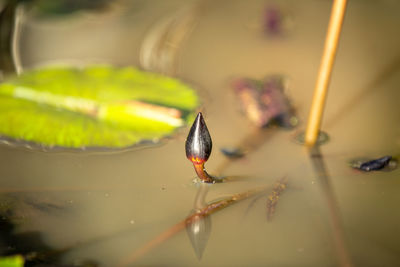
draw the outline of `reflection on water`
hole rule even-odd
[[[354,266],[395,266],[400,264],[400,252],[398,247],[400,214],[396,212],[398,203],[399,171],[362,173],[349,167],[346,162],[356,157],[373,158],[377,155],[399,155],[399,111],[398,107],[400,75],[396,66],[400,44],[398,11],[400,3],[393,1],[350,1],[334,71],[322,128],[332,139],[320,148],[325,172],[329,174],[329,191],[305,148],[292,140],[303,128],[308,112],[330,10],[330,1],[285,1],[285,8],[292,16],[293,26],[288,34],[278,38],[267,38],[259,27],[248,27],[249,23],[261,21],[267,1],[258,0],[250,4],[244,1],[219,1],[206,4],[194,30],[185,38],[176,69],[177,76],[196,85],[203,99],[203,113],[213,137],[214,151],[207,163],[207,170],[216,175],[242,175],[250,178],[209,186],[204,202],[222,198],[273,184],[279,177],[287,177],[290,184],[280,199],[272,221],[268,223],[265,216],[266,201],[257,201],[246,214],[250,199],[245,199],[212,215],[212,232],[209,222],[203,219],[190,226],[206,233],[196,236],[195,253],[184,229],[139,258],[134,265],[219,266],[267,265],[276,266],[334,266],[341,261],[337,251],[338,242],[334,235],[332,206],[328,200],[333,199],[349,257]],[[185,157],[184,145],[188,129],[184,129],[173,138],[161,146],[115,153],[46,153],[5,146],[0,147],[0,181],[1,199],[12,200],[14,213],[11,217],[16,233],[37,232],[47,246],[58,251],[69,248],[61,260],[66,263],[94,260],[105,266],[114,266],[141,248],[150,240],[183,220],[193,208],[193,204],[198,188],[191,182],[195,176],[192,165]],[[138,65],[140,48],[145,35],[154,24],[154,18],[171,13],[183,5],[181,0],[155,1],[133,1],[127,7],[100,14],[101,19],[82,14],[60,20],[30,20],[22,29],[22,65],[29,67],[48,60],[70,59],[88,60],[98,59],[118,65]],[[299,119],[297,130],[255,129],[239,111],[237,101],[229,85],[232,77],[247,77],[258,79],[272,73],[281,73],[290,77],[292,84],[289,93]],[[218,149],[229,146],[245,149],[246,157],[227,159]],[[200,261],[197,256],[204,250]]]
[[[338,265],[343,266],[352,266],[351,258],[350,258],[347,247],[344,235],[343,228],[340,216],[340,211],[338,208],[333,190],[331,185],[330,176],[328,173],[323,157],[318,146],[310,148],[310,159],[318,179],[319,185],[320,183],[322,193],[325,198],[326,203],[325,205],[329,212],[329,219],[332,229],[332,237],[335,249],[337,256]]]
[[[195,199],[194,208],[189,217],[192,217],[192,220],[186,220],[186,228],[187,234],[190,240],[194,250],[199,260],[201,259],[208,240],[211,233],[211,216],[201,216],[201,209],[205,208],[207,204],[206,204],[205,200],[208,190],[209,185],[202,183],[199,186]]]

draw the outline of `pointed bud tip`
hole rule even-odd
[[[203,127],[201,126],[206,124],[205,123],[204,118],[201,112],[198,112],[198,113],[193,123],[192,128],[195,127]]]

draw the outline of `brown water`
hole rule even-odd
[[[398,244],[400,236],[400,214],[398,210],[400,181],[399,171],[362,173],[347,167],[352,158],[398,155],[400,150],[400,68],[399,1],[350,1],[333,75],[322,127],[331,137],[330,142],[320,148],[324,161],[311,160],[307,150],[292,140],[305,127],[330,11],[330,1],[276,1],[290,17],[292,22],[286,35],[280,38],[268,38],[261,30],[261,16],[268,1],[207,1],[195,27],[184,43],[178,62],[177,76],[195,85],[203,99],[202,109],[213,140],[214,149],[206,168],[211,173],[221,170],[224,175],[244,175],[248,179],[209,186],[206,202],[271,184],[284,175],[288,177],[288,189],[281,195],[272,221],[266,221],[266,195],[248,209],[251,200],[244,201],[211,215],[212,230],[201,260],[197,258],[186,232],[182,231],[133,263],[141,266],[335,266],[348,262],[356,266],[400,266],[400,250]],[[190,162],[185,158],[184,143],[188,129],[183,129],[173,138],[158,146],[113,153],[47,153],[6,146],[0,146],[0,199],[14,207],[18,233],[37,231],[48,246],[58,249],[70,248],[61,258],[66,264],[91,259],[105,266],[116,266],[147,242],[186,217],[193,208],[198,185],[192,182],[195,174]],[[138,65],[140,44],[149,28],[162,16],[173,12],[186,1],[134,1],[98,15],[83,15],[52,21],[31,19],[22,30],[22,64],[27,67],[55,60],[69,60],[110,62],[119,65]],[[233,77],[261,78],[275,73],[287,75],[291,81],[289,95],[296,109],[301,124],[293,131],[263,129],[258,147],[244,158],[227,164],[219,148],[238,144],[256,130],[239,111],[238,104],[229,85]],[[314,167],[321,168],[322,163],[326,172],[315,172]]]

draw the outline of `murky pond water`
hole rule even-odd
[[[103,266],[116,266],[123,263],[134,266],[331,266],[350,264],[357,266],[400,266],[399,231],[400,215],[398,211],[400,180],[399,171],[362,173],[349,167],[349,162],[356,157],[376,158],[386,155],[398,156],[400,152],[400,89],[400,36],[398,32],[400,3],[396,1],[350,1],[333,74],[322,129],[330,135],[330,142],[320,147],[319,156],[310,157],[307,149],[293,140],[305,127],[330,12],[331,1],[288,1],[265,1],[205,1],[193,27],[179,51],[176,76],[194,85],[202,97],[202,108],[214,145],[213,152],[206,166],[207,172],[246,177],[240,180],[207,186],[206,202],[255,189],[273,185],[278,178],[287,177],[287,189],[281,194],[272,220],[267,221],[266,213],[268,190],[255,202],[253,197],[211,214],[211,222],[207,222],[208,241],[199,261],[185,228],[133,260],[132,256],[150,241],[187,217],[194,208],[196,195],[201,186],[193,183],[195,172],[185,156],[184,143],[189,128],[180,130],[176,136],[156,146],[111,153],[78,152],[43,152],[2,145],[0,149],[0,200],[3,207],[12,207],[12,221],[15,225],[15,236],[35,232],[36,241],[60,252],[56,259],[65,265],[91,260]],[[34,20],[25,23],[22,33],[22,64],[27,67],[54,60],[104,61],[120,65],[138,65],[141,42],[150,28],[163,16],[173,13],[187,1],[133,1],[96,15],[71,17],[56,21]],[[231,84],[232,78],[243,77],[260,79],[269,74],[285,74],[290,81],[289,96],[296,109],[300,124],[293,130],[267,129],[257,130],[240,112]],[[280,6],[291,22],[282,36],[266,36],[262,28],[262,17],[267,5]],[[238,146],[244,140],[251,140],[254,146],[244,158],[228,161],[218,149]],[[34,246],[29,251],[40,250]]]

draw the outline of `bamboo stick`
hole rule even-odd
[[[312,147],[316,142],[318,137],[320,127],[329,83],[337,48],[342,25],[346,7],[347,0],[335,0],[332,7],[331,15],[326,38],[325,43],[324,50],[316,83],[315,89],[305,134],[305,144]]]

